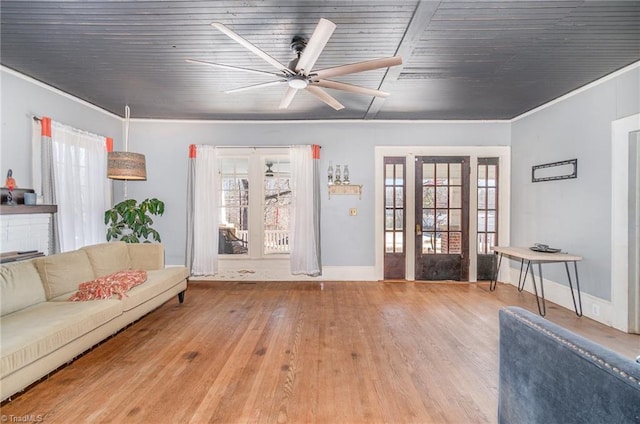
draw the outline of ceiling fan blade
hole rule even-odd
[[[334,23],[321,17],[301,56],[295,68],[296,72],[302,70],[304,75],[308,75],[312,69],[336,27]]]
[[[311,74],[317,76],[317,78],[322,79],[349,74],[371,70],[403,64],[401,56],[395,56],[393,57],[383,58],[349,64],[315,71]]]
[[[280,71],[290,72],[287,67],[265,52],[245,39],[222,24],[214,21],[211,25],[229,37],[267,62]]]
[[[287,87],[287,89],[284,94],[281,100],[279,107],[279,109],[287,109],[292,101],[295,95],[298,90],[294,88],[290,87]]]
[[[249,90],[257,88],[262,88],[280,84],[287,82],[285,81],[287,80],[283,79],[282,80],[266,82],[237,88],[224,91],[224,93],[228,93],[226,94]]]
[[[318,80],[311,83],[320,87],[341,90],[349,92],[354,93],[373,96],[387,98],[390,94],[390,93],[368,88],[345,83],[327,80]]]
[[[268,75],[282,77],[282,74],[274,72],[271,72],[253,69],[240,67],[210,62],[192,59],[186,59],[186,62],[210,66],[215,67],[242,71],[260,74],[266,74]]]
[[[337,100],[320,88],[313,85],[308,85],[305,89],[314,95],[322,101],[330,106],[336,110],[340,110],[345,107],[340,103]]]

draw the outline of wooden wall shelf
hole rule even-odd
[[[57,205],[29,205],[20,204],[16,205],[0,205],[0,215],[25,214],[41,214],[48,213],[50,214],[57,213]]]
[[[363,185],[345,184],[337,184],[328,186],[329,196],[329,200],[332,195],[358,195],[359,199],[361,199],[362,189]]]

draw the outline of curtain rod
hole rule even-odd
[[[293,147],[293,145],[281,146],[251,146],[239,145],[217,146],[213,145],[211,146],[215,148],[228,149],[264,149],[283,148],[288,148]],[[322,145],[318,147],[322,148]]]

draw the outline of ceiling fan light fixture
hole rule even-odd
[[[306,77],[301,75],[297,75],[292,77],[287,81],[289,87],[296,89],[303,89],[307,87],[308,86],[308,82]]]

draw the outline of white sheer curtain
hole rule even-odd
[[[216,275],[218,267],[218,199],[217,170],[217,158],[215,146],[197,145],[190,155],[192,155],[191,164],[193,169],[192,180],[192,185],[189,189],[192,204],[189,205],[188,215],[192,217],[188,230],[188,243],[187,250],[188,266],[191,270],[191,275],[198,276]]]
[[[51,133],[50,168],[52,172],[52,182],[43,181],[43,185],[52,183],[56,202],[58,206],[57,222],[60,252],[71,251],[87,245],[105,242],[106,227],[104,223],[104,212],[111,206],[111,181],[106,177],[107,155],[104,137],[88,133],[51,120]],[[43,178],[47,178],[45,174],[43,171]]]
[[[292,274],[303,274],[313,276],[321,275],[319,216],[320,198],[317,165],[319,146],[301,145],[291,147],[291,167],[292,197],[290,231],[290,265]]]

